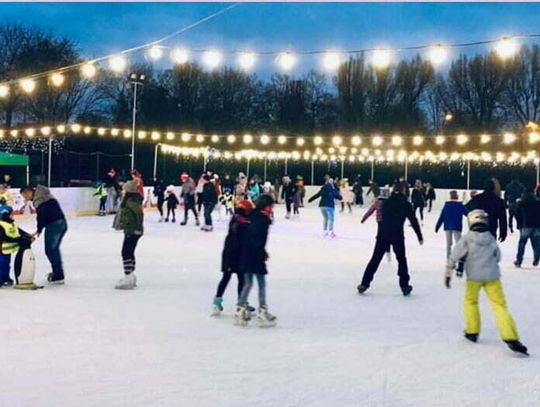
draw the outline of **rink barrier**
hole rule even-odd
[[[67,216],[89,216],[97,213],[99,203],[97,198],[94,196],[95,188],[77,187],[70,188],[51,188],[51,193],[56,197]],[[11,189],[10,192],[13,198],[14,203],[13,207],[17,215],[32,215],[35,211],[31,204],[25,203],[20,194],[18,189]],[[448,198],[450,189],[435,189],[437,199],[433,203],[433,210],[440,210]],[[150,209],[156,206],[156,200],[152,193],[153,187],[145,187],[145,198],[143,202],[145,209]],[[318,200],[311,203],[306,202],[310,197],[319,191],[320,186],[305,186],[306,191],[304,201],[304,206],[318,206]],[[371,195],[366,197],[365,193],[369,187],[364,187],[364,206],[369,205],[374,199]],[[458,193],[461,199],[468,200],[468,195],[465,189],[457,189]],[[113,207],[110,198],[107,203],[107,209],[108,211]],[[181,188],[178,186],[174,188],[175,193],[179,196]],[[281,198],[277,204],[283,204]]]

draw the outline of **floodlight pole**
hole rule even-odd
[[[263,175],[263,176],[265,183],[267,180],[267,159],[265,156],[264,160]]]
[[[158,155],[159,151],[160,143],[157,143],[155,146],[154,158],[153,173],[153,179],[157,179],[157,173]]]
[[[470,159],[468,159],[467,162],[467,191],[471,190],[470,189]]]
[[[48,153],[48,187],[51,187],[52,179],[51,181],[52,175],[52,156],[53,142],[53,138],[51,137],[49,137],[49,142],[48,146],[49,150]]]
[[[311,163],[311,185],[314,185],[314,161],[312,158]]]

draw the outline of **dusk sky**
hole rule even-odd
[[[341,49],[380,46],[401,46],[440,42],[444,43],[496,38],[510,34],[539,32],[540,4],[430,3],[330,4],[246,3],[239,6],[175,38],[166,44],[198,48],[216,48],[224,52],[242,49],[258,51],[273,50]],[[77,43],[83,56],[99,56],[151,41],[181,28],[226,6],[222,3],[85,3],[3,3],[0,8],[0,20],[33,25],[71,39]],[[272,58],[267,57],[258,62],[258,71],[274,71]],[[302,70],[318,66],[316,59],[304,58],[298,68]],[[483,52],[486,48],[480,47],[467,52]]]

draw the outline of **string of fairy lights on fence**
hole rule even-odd
[[[339,50],[311,50],[294,52],[290,50],[280,51],[261,51],[257,52],[248,50],[232,51],[236,65],[244,71],[251,72],[256,68],[260,58],[267,57],[273,59],[273,63],[284,73],[289,73],[298,65],[302,57],[313,56],[320,58],[321,69],[334,73],[347,58],[354,55],[363,54],[367,55],[367,59],[375,69],[385,69],[390,66],[395,58],[395,54],[411,51],[422,52],[435,67],[439,67],[447,61],[451,50],[484,45],[492,47],[493,51],[503,60],[507,60],[513,57],[519,50],[520,44],[519,40],[539,38],[540,34],[520,34],[503,37],[499,39],[468,42],[464,43],[419,45],[403,47],[388,47]],[[32,94],[38,87],[38,81],[43,79],[50,88],[61,89],[67,82],[67,73],[78,73],[82,77],[89,80],[96,78],[102,69],[108,69],[111,73],[120,74],[125,73],[129,67],[129,56],[138,53],[142,52],[148,61],[159,61],[168,55],[173,64],[182,66],[190,62],[199,61],[210,70],[220,67],[225,62],[225,54],[217,49],[190,49],[181,46],[175,47],[162,44],[163,39],[114,54],[47,71],[8,80],[0,82],[0,99],[7,98],[15,90],[27,95]],[[196,54],[200,58],[193,58]]]
[[[172,131],[140,130],[135,133],[138,140],[159,144],[163,153],[186,157],[224,159],[235,159],[302,160],[317,161],[336,160],[354,162],[374,161],[397,162],[436,162],[454,161],[507,162],[515,164],[538,161],[538,148],[540,141],[539,125],[529,122],[525,132],[519,135],[510,132],[497,135],[482,134],[473,136],[464,134],[427,136],[421,135],[404,136],[400,135],[337,135],[325,136],[319,135],[309,136],[233,134],[222,135]],[[66,125],[31,127],[15,129],[0,129],[0,140],[45,137],[86,137],[90,136],[115,139],[132,139],[133,134],[131,129],[88,126],[75,123]],[[497,147],[502,151],[494,151]]]

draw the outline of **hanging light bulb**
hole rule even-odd
[[[437,145],[441,145],[445,143],[445,137],[443,136],[436,136],[435,138],[435,142]]]
[[[338,146],[342,144],[342,138],[339,136],[336,136],[332,137],[332,143],[334,146]]]
[[[253,141],[253,136],[249,134],[245,134],[243,137],[243,143],[246,144],[251,144]]]
[[[314,144],[317,145],[317,146],[322,144],[323,142],[323,138],[321,136],[317,136],[315,137],[314,138]]]
[[[10,90],[8,85],[0,85],[0,98],[6,98],[9,94],[9,92]]]
[[[123,137],[127,139],[132,137],[132,131],[127,129],[123,131]]]
[[[97,130],[97,134],[100,136],[104,136],[106,133],[106,129],[104,128],[98,128]]]
[[[183,142],[187,142],[191,140],[191,134],[186,132],[185,132],[181,134],[181,139]]]
[[[504,144],[511,144],[515,142],[517,138],[515,134],[511,133],[505,133],[503,136],[503,140]]]
[[[270,143],[270,141],[271,141],[269,136],[267,135],[262,135],[260,138],[260,140],[261,144],[266,145]]]
[[[53,73],[50,77],[50,81],[53,86],[58,87],[62,86],[65,81],[65,78],[63,74],[59,73]]]
[[[214,69],[218,67],[221,64],[222,60],[222,55],[218,51],[212,50],[208,50],[210,51],[206,51],[203,55],[203,63],[210,69]]]
[[[66,126],[64,125],[58,125],[57,128],[57,132],[61,134],[64,134],[66,129]]]
[[[304,138],[301,138],[301,137],[297,139],[296,142],[297,146],[302,146],[306,143],[305,142]]]
[[[480,136],[481,144],[486,144],[490,142],[492,138],[490,137],[492,136],[485,134],[483,134]]]
[[[205,137],[203,136],[205,135],[199,134],[196,137],[196,142],[200,143],[204,142]]]
[[[92,78],[97,74],[97,70],[96,66],[92,63],[86,63],[82,65],[81,70],[82,75],[88,79]]]
[[[153,131],[151,134],[151,138],[153,141],[157,141],[161,139],[161,133],[157,132],[158,131]],[[99,130],[98,131],[99,133]]]
[[[92,129],[90,128],[92,127],[86,126],[83,130],[84,134],[88,134],[87,135],[91,134]]]
[[[382,137],[378,136],[374,136],[372,140],[372,144],[375,146],[379,146],[383,144],[383,140]]]
[[[280,135],[278,138],[278,143],[282,145],[286,143],[287,139],[284,135]]]
[[[403,141],[401,136],[397,136],[397,135],[392,137],[392,145],[395,146],[401,146]]]
[[[231,134],[227,136],[227,142],[230,144],[232,144],[236,142],[236,136]]]
[[[189,52],[187,49],[181,48],[178,48],[174,49],[171,55],[172,60],[177,64],[181,65],[185,64],[190,61],[189,60]]]
[[[214,135],[211,136],[211,142],[214,143],[218,143],[220,139],[219,136],[214,134]]]
[[[19,83],[20,83],[20,86],[23,91],[28,94],[32,93],[35,89],[36,88],[36,84],[35,80],[27,78],[26,79],[22,79]]]
[[[166,139],[169,141],[171,141],[175,139],[175,134],[172,132],[167,132],[166,135]]]
[[[378,69],[383,69],[387,68],[390,64],[391,60],[391,53],[389,50],[383,49],[378,49],[373,52],[372,62],[375,68]]]
[[[119,129],[115,128],[111,129],[111,136],[116,137],[120,134],[120,133]]]
[[[441,45],[439,44],[430,48],[429,53],[429,58],[431,62],[434,66],[438,66],[443,64],[447,59],[448,55],[447,49]]]
[[[418,135],[413,137],[413,145],[418,146],[422,145],[424,140],[422,136],[418,136]]]
[[[292,53],[288,52],[284,52],[284,53],[279,54],[277,58],[277,61],[281,69],[285,71],[290,71],[296,65],[297,61],[297,60],[296,56]]]
[[[47,126],[41,128],[41,134],[45,136],[49,136],[51,133],[51,127]]]
[[[36,133],[34,128],[28,128],[27,130],[26,128],[25,134],[29,137],[34,137]]]
[[[142,131],[142,130],[138,132],[138,138],[140,139],[144,139],[148,136],[147,135],[146,131]]]
[[[360,136],[353,136],[351,140],[352,145],[354,146],[358,146],[360,145],[362,141]]]
[[[334,71],[338,69],[340,65],[342,60],[342,55],[338,52],[334,51],[330,51],[326,53],[325,53],[322,60],[322,64],[324,69],[328,71]]]
[[[117,72],[121,72],[125,70],[127,66],[127,62],[125,58],[120,55],[116,55],[118,56],[114,56],[109,59],[109,66],[112,71]]]
[[[157,61],[155,60],[159,60],[163,55],[163,51],[162,47],[155,45],[151,47],[150,48],[148,52],[148,53],[151,59]]]
[[[467,143],[469,139],[468,138],[466,135],[460,134],[459,136],[458,134],[456,141],[458,145],[463,145]]]
[[[507,59],[515,55],[518,50],[518,44],[513,38],[509,37],[504,37],[495,44],[495,50],[499,57],[503,59]]]
[[[243,52],[239,54],[238,59],[238,63],[239,65],[242,69],[247,71],[253,69],[256,63],[256,56],[254,53],[250,52]]]

